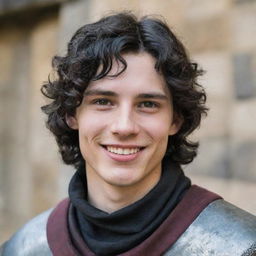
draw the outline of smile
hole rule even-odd
[[[134,145],[101,145],[104,149],[104,150],[108,157],[109,157],[116,162],[129,162],[134,160],[138,158],[141,154],[141,152],[146,148]]]
[[[107,151],[120,155],[127,155],[134,154],[140,151],[142,149],[138,147],[132,148],[126,148],[116,147],[110,146],[106,146]]]

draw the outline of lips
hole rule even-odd
[[[135,146],[115,145],[102,145],[107,155],[113,160],[123,162],[130,161],[135,159],[139,156],[141,152],[145,147],[141,147],[134,145]]]
[[[134,154],[140,151],[141,149],[140,147],[128,148],[118,147],[110,146],[106,146],[106,148],[109,152],[114,153],[120,155],[127,155]]]

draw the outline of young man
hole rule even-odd
[[[95,23],[83,26],[74,35],[68,45],[67,55],[63,57],[57,56],[53,58],[53,65],[58,74],[58,79],[42,86],[42,93],[52,100],[50,104],[43,106],[43,110],[48,116],[47,125],[55,136],[63,159],[66,164],[72,164],[77,170],[69,184],[69,198],[61,202],[57,207],[38,216],[27,224],[4,245],[2,255],[54,255],[58,256],[73,255],[129,255],[133,256],[164,255],[194,256],[207,255],[254,255],[256,238],[256,221],[255,217],[222,200],[218,195],[191,184],[189,179],[185,176],[180,166],[191,162],[195,157],[198,144],[188,140],[188,135],[199,126],[202,115],[206,113],[204,89],[197,83],[197,77],[203,73],[195,63],[191,63],[182,44],[162,21],[148,17],[139,20],[130,13],[120,13],[102,19]]]

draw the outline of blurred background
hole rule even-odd
[[[56,54],[65,54],[67,42],[75,31],[83,24],[94,21],[111,11],[132,10],[138,15],[153,14],[162,15],[186,46],[192,59],[200,64],[207,72],[200,81],[206,89],[208,96],[209,115],[202,123],[200,130],[196,131],[192,137],[201,141],[198,158],[191,164],[184,168],[186,173],[194,183],[203,186],[220,194],[227,200],[256,215],[256,71],[256,0],[250,0],[102,0],[0,0],[0,173],[0,243],[7,239],[15,230],[32,217],[44,210],[55,205],[60,199],[67,196],[67,187],[70,178],[74,172],[72,168],[61,163],[53,137],[46,129],[44,123],[45,116],[40,112],[40,106],[46,102],[40,94],[40,87],[51,71],[51,57]]]

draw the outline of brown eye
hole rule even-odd
[[[145,102],[141,102],[139,105],[139,107],[144,108],[155,108],[159,106],[154,102],[150,101],[143,101]]]
[[[93,101],[93,104],[106,106],[107,104],[107,106],[110,105],[111,105],[111,104],[110,100],[103,98],[99,99],[97,99]]]

